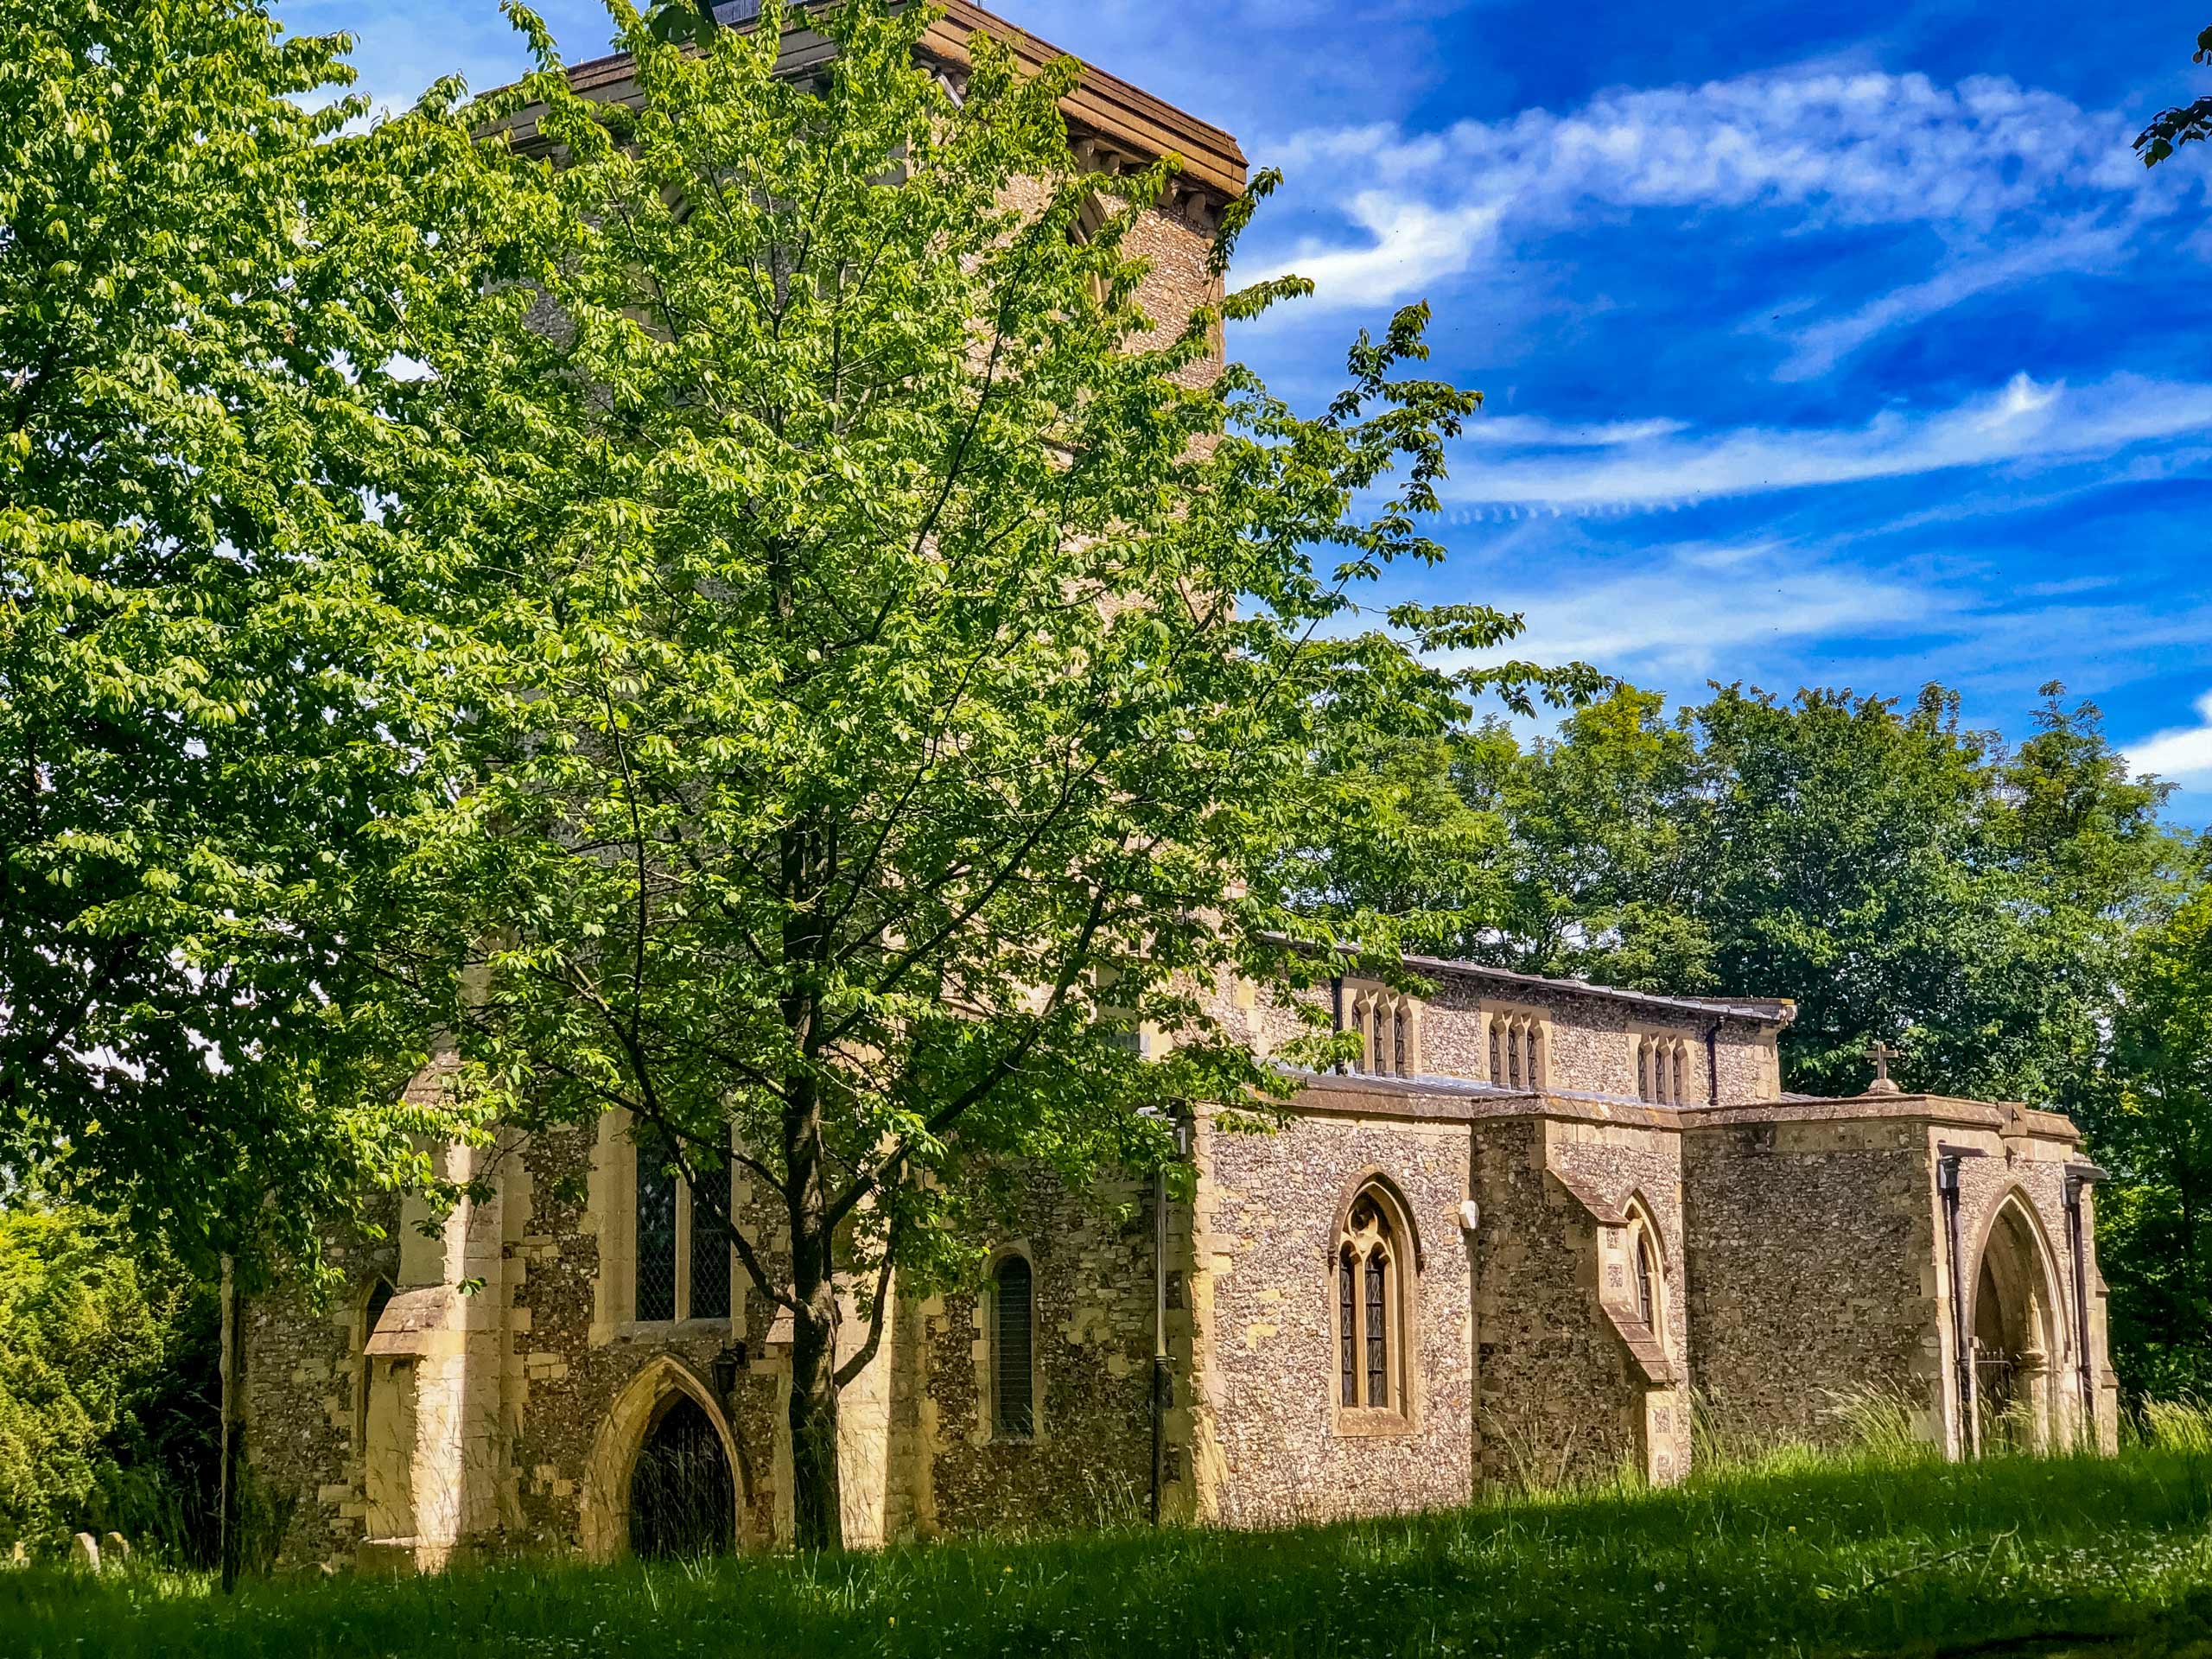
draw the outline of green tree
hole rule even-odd
[[[2212,1382],[2212,889],[2200,889],[2164,921],[2135,939],[2124,974],[2125,997],[2115,1023],[2112,1071],[2090,1116],[2094,1153],[2116,1178],[2100,1204],[2100,1262],[2111,1285],[2113,1363],[2130,1392],[2171,1397],[2204,1394]]]
[[[340,38],[289,39],[250,0],[0,0],[0,1164],[64,1166],[73,1192],[195,1249],[250,1250],[265,1236],[312,1254],[315,1221],[374,1176],[418,1166],[404,1132],[429,1125],[391,1106],[416,1038],[375,1022],[392,1004],[359,997],[360,944],[392,904],[399,844],[385,830],[442,777],[409,689],[440,656],[438,636],[394,602],[409,561],[371,506],[381,397],[398,330],[378,262],[415,247],[359,212],[361,143],[338,136],[360,105],[316,100],[351,79]]]
[[[1443,930],[1462,955],[1512,968],[1654,989],[1792,997],[1799,1007],[1783,1049],[1790,1086],[1824,1093],[1855,1090],[1868,1078],[1867,1046],[1878,1037],[1904,1052],[1904,1079],[1932,1090],[2090,1103],[2126,940],[2170,889],[2181,845],[2158,819],[2167,787],[2129,776],[2091,704],[2069,709],[2052,684],[2018,750],[1960,725],[1955,696],[1931,686],[1910,707],[1845,692],[1805,691],[1790,701],[1731,686],[1669,719],[1660,697],[1625,688],[1573,714],[1555,738],[1522,747],[1495,728],[1430,771],[1471,815],[1495,817],[1479,903]],[[1445,909],[1476,887],[1463,878],[1423,892],[1419,882],[1357,895],[1400,914]]]
[[[157,1249],[130,1249],[118,1227],[79,1209],[45,1207],[21,1200],[0,1211],[0,1541],[28,1541],[51,1550],[71,1531],[119,1529],[137,1543],[188,1552],[206,1535],[194,1523],[204,1515],[212,1467],[213,1338],[211,1299],[174,1260]]]
[[[1192,1100],[1264,1109],[1283,1084],[1210,1020],[1204,995],[1236,974],[1312,982],[1342,935],[1387,960],[1389,918],[1356,909],[1346,930],[1317,928],[1293,901],[1327,880],[1313,854],[1349,755],[1446,731],[1487,687],[1525,706],[1555,683],[1527,666],[1452,677],[1422,667],[1419,649],[1495,646],[1516,624],[1485,608],[1399,607],[1383,626],[1347,627],[1352,590],[1392,561],[1440,556],[1418,524],[1473,395],[1404,372],[1423,355],[1421,308],[1351,351],[1350,386],[1318,419],[1298,416],[1245,370],[1211,363],[1217,330],[1306,287],[1282,279],[1186,316],[1145,316],[1131,232],[1173,175],[1172,160],[1121,179],[1079,173],[1058,106],[1079,72],[1064,61],[1027,79],[985,38],[958,98],[914,60],[926,9],[862,3],[810,15],[836,52],[810,82],[777,73],[784,9],[681,50],[617,0],[617,43],[637,64],[634,108],[580,99],[527,13],[539,69],[509,95],[397,123],[385,140],[437,161],[416,171],[480,205],[440,245],[450,263],[406,298],[412,350],[433,372],[404,396],[421,467],[397,492],[391,522],[426,545],[465,550],[477,576],[454,594],[508,677],[505,696],[474,714],[482,776],[450,817],[443,852],[455,925],[488,946],[468,994],[441,1008],[504,1117],[577,1122],[619,1108],[730,1234],[754,1294],[794,1319],[791,1416],[800,1543],[837,1541],[837,1393],[877,1350],[894,1271],[912,1287],[967,1274],[1010,1160],[1034,1160],[1074,1181],[1165,1159],[1171,1140],[1144,1109]],[[778,1240],[725,1212],[730,1160],[771,1204]],[[505,123],[540,135],[558,167],[472,136]],[[1173,1052],[1146,1065],[1125,1040],[1139,1020],[1178,1033]],[[1230,213],[1212,257],[1221,273],[1264,180]],[[841,1335],[838,1287],[859,1284],[859,1326]]]

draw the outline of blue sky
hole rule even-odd
[[[1452,562],[1418,589],[1526,612],[1522,655],[1585,660],[1684,700],[1716,678],[1789,690],[1810,683],[1906,696],[1933,677],[1960,689],[1971,721],[2020,734],[2044,681],[2095,700],[2136,761],[2184,784],[2176,816],[2212,823],[2212,599],[2203,524],[2212,503],[2212,156],[2197,150],[2147,174],[2128,149],[2145,114],[2212,86],[2188,61],[2196,10],[1950,0],[1818,8],[1773,0],[1702,0],[1696,5],[1279,0],[1001,0],[1010,20],[1236,132],[1255,165],[1281,165],[1290,181],[1247,240],[1240,276],[1297,269],[1322,283],[1318,298],[1233,336],[1232,348],[1295,398],[1325,397],[1351,334],[1421,296],[1435,303],[1436,367],[1490,397],[1447,486]],[[279,0],[293,29],[355,32],[365,87],[397,105],[454,67],[484,87],[512,76],[522,57],[490,0]],[[574,60],[600,54],[608,31],[594,0],[550,0],[541,8]]]

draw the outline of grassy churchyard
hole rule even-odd
[[[520,1566],[434,1579],[253,1581],[226,1601],[206,1578],[142,1567],[99,1577],[41,1568],[0,1572],[0,1651],[33,1659],[583,1659],[588,1656],[1101,1656],[1101,1659],[1436,1656],[2071,1654],[2212,1656],[2212,1436],[2201,1416],[2112,1460],[2000,1457],[1962,1467],[1898,1455],[1829,1459],[1787,1453],[1706,1475],[1679,1490],[1595,1491],[1503,1498],[1455,1513],[1249,1535],[1181,1529],[956,1543],[822,1559],[749,1559],[601,1570]]]

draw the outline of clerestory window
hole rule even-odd
[[[1512,1089],[1535,1091],[1548,1088],[1548,1036],[1544,1020],[1538,1014],[1502,1008],[1488,1014],[1490,1082]]]
[[[1687,1101],[1691,1083],[1690,1042],[1677,1033],[1635,1033],[1637,1084],[1639,1099],[1654,1104],[1681,1105]]]
[[[1356,1072],[1377,1077],[1409,1077],[1421,1075],[1421,1031],[1423,1009],[1419,999],[1380,986],[1350,983],[1345,986],[1343,1026],[1360,1038],[1360,1053],[1351,1065]]]

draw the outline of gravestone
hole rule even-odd
[[[101,1564],[99,1543],[90,1533],[78,1533],[73,1538],[71,1549],[70,1559],[72,1565],[85,1567],[96,1573],[100,1569]]]
[[[102,1541],[103,1554],[107,1560],[126,1565],[131,1558],[131,1548],[126,1538],[118,1532],[109,1531]]]

